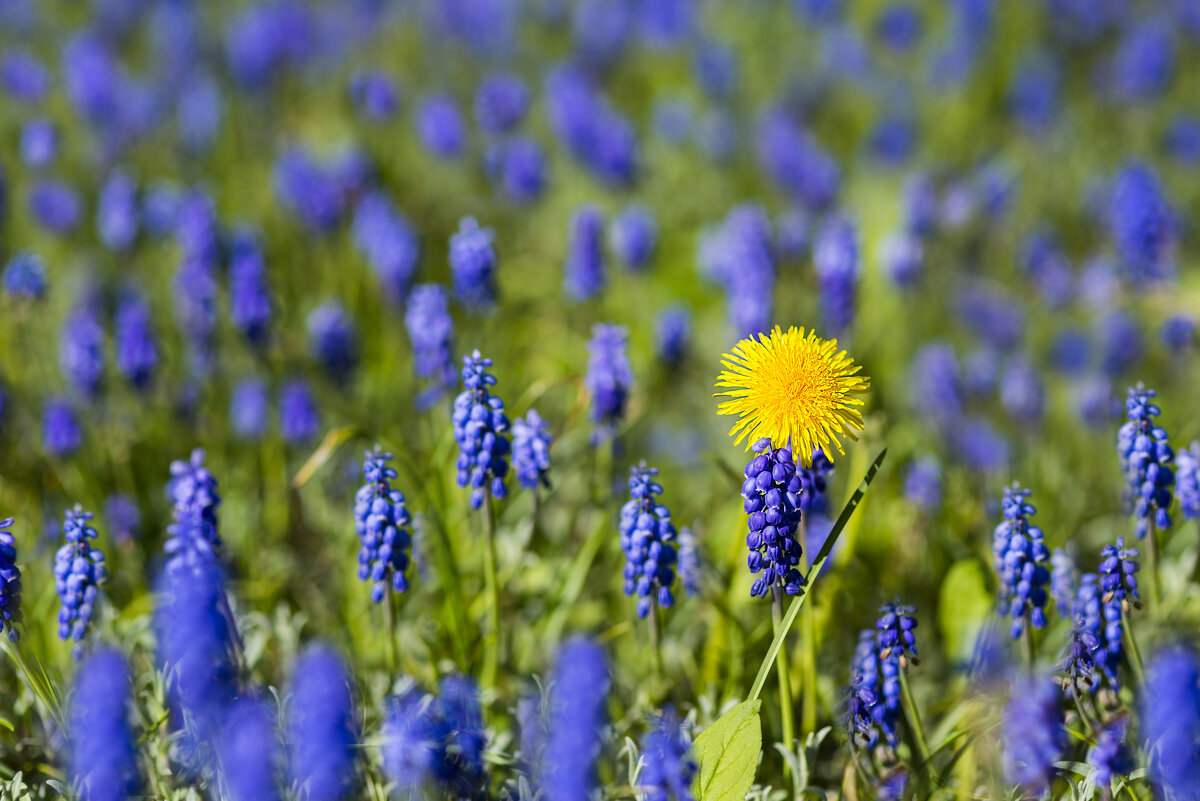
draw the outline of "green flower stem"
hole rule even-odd
[[[917,755],[921,761],[923,771],[933,782],[932,766],[930,762],[931,755],[919,712],[912,695],[907,678],[907,670],[902,666],[899,672],[899,679],[901,691],[901,698],[908,726],[913,736],[917,750]]]
[[[485,492],[482,510],[485,534],[484,565],[486,623],[483,639],[484,654],[481,681],[483,689],[490,690],[496,686],[499,656],[499,591],[497,578],[495,544],[495,522],[491,491],[488,487]]]
[[[801,648],[802,714],[801,725],[802,732],[812,732],[816,731],[817,711],[817,700],[816,696],[817,680],[816,657],[816,626],[813,606],[807,606],[802,613],[800,644]],[[808,522],[807,513],[802,511],[799,532],[799,542],[806,543]],[[806,569],[802,560],[801,569]]]
[[[791,602],[754,680],[747,700],[757,700],[760,696],[771,667],[783,645],[783,641],[808,597],[815,581],[847,523],[861,501],[884,460],[887,453],[886,447],[875,459],[854,494],[846,504],[820,549],[806,575],[804,584],[799,595]]]
[[[664,674],[661,647],[661,627],[658,606],[656,602],[650,604],[650,610],[647,620],[650,632],[652,646],[654,677],[657,683],[661,684]]]
[[[384,610],[386,634],[387,664],[390,680],[394,680],[397,672],[398,662],[398,652],[396,636],[396,616],[394,592],[389,585],[385,590]]]
[[[1129,614],[1122,604],[1122,628],[1130,658],[1129,662],[1139,686],[1145,686],[1145,671],[1141,655],[1130,623]]]
[[[782,647],[777,651],[776,662],[779,684],[779,702],[783,740],[785,745],[789,750],[793,748],[795,738],[792,701],[786,647]],[[772,614],[773,628],[777,638],[780,633],[780,628],[783,617],[782,590],[777,582],[772,587]]]
[[[1150,613],[1156,616],[1159,610],[1160,594],[1160,587],[1158,566],[1157,529],[1152,521],[1149,526],[1146,539],[1147,563],[1147,600]]]
[[[1035,650],[1033,640],[1033,630],[1030,612],[1026,609],[1024,616],[1021,640],[1024,660],[1027,672],[1032,675],[1034,671],[1035,655]]]

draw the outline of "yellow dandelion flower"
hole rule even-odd
[[[831,446],[844,455],[841,437],[857,440],[857,432],[864,428],[861,411],[864,401],[857,396],[868,392],[869,378],[858,375],[861,368],[844,351],[837,349],[837,340],[823,340],[813,332],[791,327],[785,332],[777,325],[772,332],[742,340],[722,360],[723,368],[716,386],[727,390],[715,394],[732,398],[719,404],[719,413],[740,416],[730,432],[738,444],[747,439],[747,448],[760,439],[769,437],[776,448],[790,443],[795,457],[804,466],[810,466],[814,448],[820,447],[827,457],[832,457]]]

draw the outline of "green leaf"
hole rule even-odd
[[[996,597],[987,590],[985,572],[980,562],[974,559],[966,559],[953,564],[947,572],[940,586],[940,602],[938,608],[938,626],[948,654],[970,660],[976,636],[983,623],[994,610]]]
[[[761,750],[761,726],[758,713],[762,701],[754,700],[744,702],[732,708],[702,732],[695,740],[694,751],[699,764],[699,773],[693,785],[693,793],[698,801],[742,801],[752,786]]]

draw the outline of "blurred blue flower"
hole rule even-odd
[[[595,764],[600,754],[602,743],[601,729],[605,722],[606,699],[610,682],[605,656],[600,647],[588,640],[578,637],[569,640],[561,647],[554,670],[548,716],[547,741],[538,785],[548,801],[587,801],[596,787]]]
[[[1046,677],[1035,676],[1016,679],[1011,686],[1010,700],[1003,714],[1005,733],[1004,763],[1008,779],[1034,794],[1039,794],[1047,788],[1055,775],[1055,765],[1067,747],[1067,733],[1053,683]]]
[[[1098,336],[1102,342],[1102,357],[1101,364],[1105,374],[1113,378],[1121,376],[1139,363],[1144,353],[1144,347],[1139,325],[1130,315],[1122,311],[1115,311],[1098,320]]]
[[[74,454],[82,444],[83,435],[70,402],[66,398],[54,397],[45,402],[42,419],[43,447],[50,456],[56,458],[65,458]]]
[[[1179,164],[1189,166],[1200,164],[1200,118],[1189,115],[1180,115],[1172,121],[1164,136],[1164,146],[1169,156]]]
[[[900,287],[911,287],[918,281],[923,271],[924,263],[924,250],[920,240],[917,236],[907,232],[897,232],[887,237],[882,244],[881,260],[885,271],[894,284]]]
[[[1018,342],[1025,328],[1025,317],[1021,304],[997,287],[982,283],[971,283],[958,292],[955,306],[961,323],[975,334],[984,342],[1001,351],[1007,351]]]
[[[219,771],[221,782],[229,801],[277,801],[280,797],[277,770],[280,749],[275,724],[275,711],[258,699],[247,697],[238,699],[231,705],[217,742]]]
[[[682,527],[678,533],[678,572],[687,597],[698,597],[702,595],[703,589],[704,560],[699,540],[689,527]]]
[[[918,8],[908,2],[893,2],[883,8],[875,18],[875,31],[880,40],[891,49],[898,52],[905,52],[911,50],[919,43],[923,30],[923,18]]]
[[[217,80],[205,71],[195,75],[181,86],[176,108],[176,119],[182,141],[185,147],[196,153],[204,153],[210,148],[219,131],[223,113],[223,103],[221,91]]]
[[[757,149],[760,167],[769,178],[796,202],[813,211],[823,210],[834,202],[840,190],[841,176],[837,163],[807,134],[800,129],[783,110],[777,109],[765,114],[758,126]]]
[[[117,370],[135,388],[141,390],[149,386],[158,364],[159,354],[148,304],[136,289],[130,288],[124,291],[114,314],[114,343]]]
[[[1179,502],[1181,514],[1187,519],[1200,519],[1200,440],[1195,440],[1189,447],[1180,449],[1177,455],[1176,492]]]
[[[229,289],[230,317],[235,327],[252,346],[265,346],[273,310],[273,305],[264,257],[256,234],[251,230],[243,228],[235,232],[231,238],[228,269],[229,275]]]
[[[1010,114],[1030,134],[1043,134],[1055,124],[1060,105],[1059,92],[1060,78],[1058,65],[1052,56],[1042,51],[1025,55],[1009,85],[1007,102]]]
[[[547,184],[547,168],[545,151],[537,141],[523,136],[517,136],[505,142],[493,145],[489,152],[493,161],[490,171],[494,180],[507,198],[519,204],[529,203],[540,198]]]
[[[1077,595],[1077,583],[1075,562],[1071,554],[1061,548],[1055,548],[1050,557],[1052,567],[1050,581],[1050,593],[1060,614],[1064,617],[1069,617]]]
[[[1022,244],[1019,257],[1020,265],[1026,277],[1031,280],[1039,295],[1048,306],[1055,309],[1063,307],[1070,301],[1073,291],[1073,279],[1070,260],[1062,251],[1053,232],[1046,228],[1035,232],[1026,238]]]
[[[53,122],[45,119],[37,118],[28,121],[22,128],[19,149],[22,162],[27,166],[35,169],[46,167],[52,164],[58,155],[59,138],[57,129]]]
[[[719,227],[705,234],[701,239],[698,260],[702,271],[725,290],[731,323],[738,335],[747,336],[765,331],[770,324],[775,282],[775,257],[770,222],[761,206],[746,204],[733,208]]]
[[[307,6],[292,0],[264,0],[245,7],[239,16],[229,22],[226,29],[225,49],[229,68],[237,82],[247,88],[262,88],[286,68],[301,65],[316,49],[314,45],[318,34],[313,17]]]
[[[1136,286],[1168,279],[1174,275],[1174,251],[1177,222],[1155,174],[1150,167],[1138,162],[1128,162],[1117,174],[1113,182],[1108,209],[1108,224],[1126,275]]]
[[[634,14],[634,4],[628,0],[582,0],[573,5],[572,32],[576,51],[583,60],[598,65],[609,64],[622,55],[630,39],[635,21]]]
[[[67,234],[77,227],[81,220],[83,212],[82,200],[76,191],[66,183],[46,178],[35,183],[29,191],[28,200],[30,213],[41,227],[53,234]]]
[[[1086,333],[1073,327],[1065,327],[1056,334],[1050,346],[1049,358],[1055,369],[1064,375],[1075,376],[1083,374],[1087,369],[1091,361],[1091,343]]]
[[[1159,336],[1162,342],[1173,352],[1177,354],[1185,352],[1196,343],[1197,322],[1195,317],[1184,314],[1179,314],[1166,319],[1159,328]]]
[[[525,82],[515,75],[502,73],[487,76],[477,88],[474,98],[474,113],[480,128],[485,132],[491,134],[507,134],[518,127],[528,111],[531,97],[529,89]]]
[[[416,110],[418,134],[422,145],[433,156],[443,159],[453,159],[462,155],[466,145],[467,132],[460,110],[452,97],[448,93],[440,92],[429,95],[421,100]]]
[[[1126,718],[1118,717],[1103,727],[1097,735],[1096,743],[1088,750],[1087,760],[1096,770],[1095,776],[1096,786],[1100,788],[1110,788],[1113,780],[1117,775],[1127,775],[1136,765],[1129,745],[1126,741],[1128,722]]]
[[[313,439],[319,431],[320,425],[317,406],[309,384],[304,379],[294,379],[283,385],[279,395],[279,409],[280,431],[285,442],[295,445],[305,444]]]
[[[97,227],[101,241],[111,250],[122,251],[130,247],[137,236],[139,220],[137,186],[136,182],[120,171],[113,171],[101,189],[97,211]]]
[[[660,362],[668,368],[674,368],[681,364],[689,348],[691,336],[691,314],[687,306],[675,305],[666,309],[659,315],[655,329],[656,354]]]
[[[288,704],[288,736],[290,775],[306,801],[339,801],[348,793],[354,782],[358,741],[358,719],[355,714],[351,679],[345,664],[328,645],[312,645],[296,661],[292,674],[292,703]]]
[[[666,142],[674,145],[681,145],[686,142],[691,132],[693,124],[693,114],[692,107],[685,98],[672,96],[664,98],[656,102],[652,112],[652,129],[658,136]]]
[[[356,326],[339,301],[327,300],[309,313],[306,322],[309,340],[309,350],[315,360],[320,363],[327,375],[340,386],[348,380],[357,366],[360,356],[360,348]]]
[[[354,151],[341,154],[338,160],[318,164],[306,149],[293,146],[284,150],[276,159],[272,172],[273,185],[279,200],[309,228],[318,233],[328,233],[339,223],[348,209],[351,192],[358,180],[361,167]]]
[[[726,43],[710,40],[698,44],[693,51],[692,62],[692,70],[695,80],[710,99],[723,100],[733,95],[739,84],[739,66],[735,50]]]
[[[625,328],[611,325],[598,324],[593,327],[593,335],[588,344],[589,356],[585,384],[591,397],[590,411],[589,415],[594,427],[591,439],[594,446],[615,436],[617,427],[622,422],[633,381],[633,376],[626,352],[628,332]]]
[[[644,769],[640,777],[641,788],[646,791],[647,801],[693,801],[691,790],[693,780],[698,770],[698,764],[692,753],[691,739],[684,725],[669,708],[654,720],[651,727],[642,740],[642,750],[645,761]]]
[[[249,441],[256,441],[262,438],[266,431],[269,420],[269,403],[268,388],[264,380],[254,377],[249,377],[239,382],[234,388],[231,396],[229,418],[232,429],[239,438]]]
[[[418,408],[429,406],[457,382],[457,373],[453,361],[453,322],[449,312],[449,304],[446,291],[439,284],[424,284],[413,288],[404,319],[413,349],[414,371],[418,378],[433,378],[433,385],[419,397]]]
[[[396,304],[403,302],[408,296],[411,283],[416,272],[420,249],[417,232],[410,220],[397,209],[387,195],[378,189],[367,192],[359,201],[353,223],[353,233],[355,245],[379,279],[387,299]]]
[[[587,300],[602,292],[606,283],[603,238],[604,221],[600,211],[592,206],[582,206],[575,211],[571,221],[570,236],[564,268],[564,292],[569,299],[577,302]]]
[[[79,788],[81,801],[122,801],[136,797],[141,790],[137,751],[129,719],[132,705],[132,688],[128,666],[123,656],[114,649],[105,648],[96,651],[80,665],[74,682],[68,720],[69,768],[72,786]]]
[[[904,492],[907,500],[928,512],[935,512],[941,504],[942,496],[942,469],[936,458],[929,456],[923,456],[910,463],[905,473]]]
[[[628,269],[636,271],[646,269],[652,260],[657,246],[658,228],[652,211],[647,207],[636,205],[629,205],[613,218],[609,230],[609,238],[612,249]]]
[[[549,449],[553,439],[548,426],[535,409],[530,409],[524,418],[519,418],[512,423],[512,465],[521,486],[526,489],[535,489],[540,486],[550,487],[548,476],[550,461]]]
[[[621,188],[633,182],[637,174],[638,152],[636,134],[630,122],[616,110],[584,70],[576,65],[564,64],[552,69],[546,78],[545,89],[548,115],[552,129],[570,154],[602,182]]]
[[[793,207],[780,213],[775,220],[775,249],[781,260],[802,261],[810,248],[813,224],[808,212],[801,208]]]
[[[1171,23],[1162,16],[1152,16],[1142,21],[1127,25],[1114,53],[1111,67],[1113,91],[1118,99],[1129,104],[1152,99],[1162,94],[1170,81],[1174,70],[1175,54],[1175,44]]]
[[[458,231],[450,237],[449,258],[455,293],[460,302],[473,309],[489,309],[495,306],[497,293],[496,280],[497,255],[494,243],[494,233],[492,229],[480,227],[473,217],[467,216],[460,219]]]
[[[51,81],[50,76],[44,65],[25,49],[9,49],[0,60],[0,83],[13,99],[29,103],[35,103],[41,100],[49,89]]]
[[[928,236],[933,233],[936,227],[938,215],[938,200],[936,186],[933,179],[927,172],[913,172],[905,178],[902,191],[904,223],[907,231],[920,237]]]
[[[61,331],[59,343],[59,363],[61,371],[74,390],[86,399],[93,399],[98,396],[104,376],[104,350],[105,332],[99,320],[98,312],[93,303],[86,300],[71,312],[65,321]]]
[[[379,121],[388,119],[395,115],[400,106],[400,97],[395,83],[390,76],[380,71],[364,70],[353,75],[349,83],[349,96],[359,113],[368,120]]]
[[[1000,395],[1002,406],[1013,421],[1024,426],[1032,426],[1041,423],[1045,413],[1045,387],[1033,363],[1024,354],[1016,354],[1009,361],[1001,378]]]
[[[1155,655],[1147,667],[1147,683],[1142,695],[1142,733],[1149,741],[1153,756],[1149,771],[1172,796],[1183,801],[1195,801],[1200,783],[1200,661],[1191,649],[1181,646],[1170,646]]]
[[[21,299],[38,300],[44,296],[46,288],[46,276],[41,257],[29,252],[19,252],[12,256],[5,268],[3,276],[3,284],[6,294],[12,297]]]
[[[119,543],[128,543],[135,539],[139,538],[141,531],[141,511],[134,497],[123,494],[112,494],[105,500],[104,518],[113,539]]]
[[[869,138],[868,145],[870,154],[882,164],[889,167],[897,167],[903,165],[911,156],[917,144],[918,133],[917,124],[906,111],[886,113],[877,120]]]
[[[174,184],[164,181],[159,181],[149,186],[142,200],[142,224],[147,233],[153,236],[164,236],[174,231],[182,202],[180,190]]]
[[[75,642],[74,655],[77,660],[82,657],[82,642],[90,627],[99,598],[99,586],[106,582],[107,572],[104,554],[93,543],[99,533],[91,524],[94,515],[78,505],[66,511],[62,530],[66,541],[57,551],[54,565],[55,588],[61,604],[57,619],[59,640]]]

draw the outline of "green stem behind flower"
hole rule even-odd
[[[793,709],[786,647],[781,647],[778,651],[776,658],[776,664],[779,683],[779,703],[783,741],[787,749],[791,750],[794,745],[795,735],[794,730]],[[779,636],[780,628],[783,617],[782,592],[780,585],[776,582],[772,587],[772,621],[775,634]]]
[[[1159,607],[1160,591],[1158,563],[1158,553],[1156,531],[1156,526],[1151,522],[1149,526],[1146,539],[1147,563],[1147,585],[1148,607],[1152,615],[1157,615]]]
[[[1143,687],[1145,683],[1145,671],[1141,655],[1130,622],[1129,615],[1122,605],[1122,628],[1129,656],[1129,662],[1139,687]]]
[[[485,538],[484,557],[484,572],[486,615],[486,623],[483,638],[484,653],[481,680],[483,689],[490,690],[496,686],[499,656],[499,591],[497,578],[495,540],[495,522],[491,491],[488,487],[485,491],[482,512]]]
[[[386,634],[387,664],[389,675],[389,682],[394,681],[396,676],[398,664],[398,652],[396,634],[396,616],[394,592],[390,585],[385,590],[385,598],[383,602]]]
[[[902,703],[907,722],[915,743],[918,757],[921,763],[921,770],[928,778],[930,782],[935,782],[936,778],[930,762],[931,755],[919,712],[912,695],[907,678],[906,668],[901,667],[899,671],[899,677]]]
[[[1034,671],[1035,655],[1035,650],[1033,640],[1033,630],[1030,613],[1027,608],[1023,614],[1023,621],[1022,634],[1021,638],[1024,661],[1027,673],[1032,675]]]

